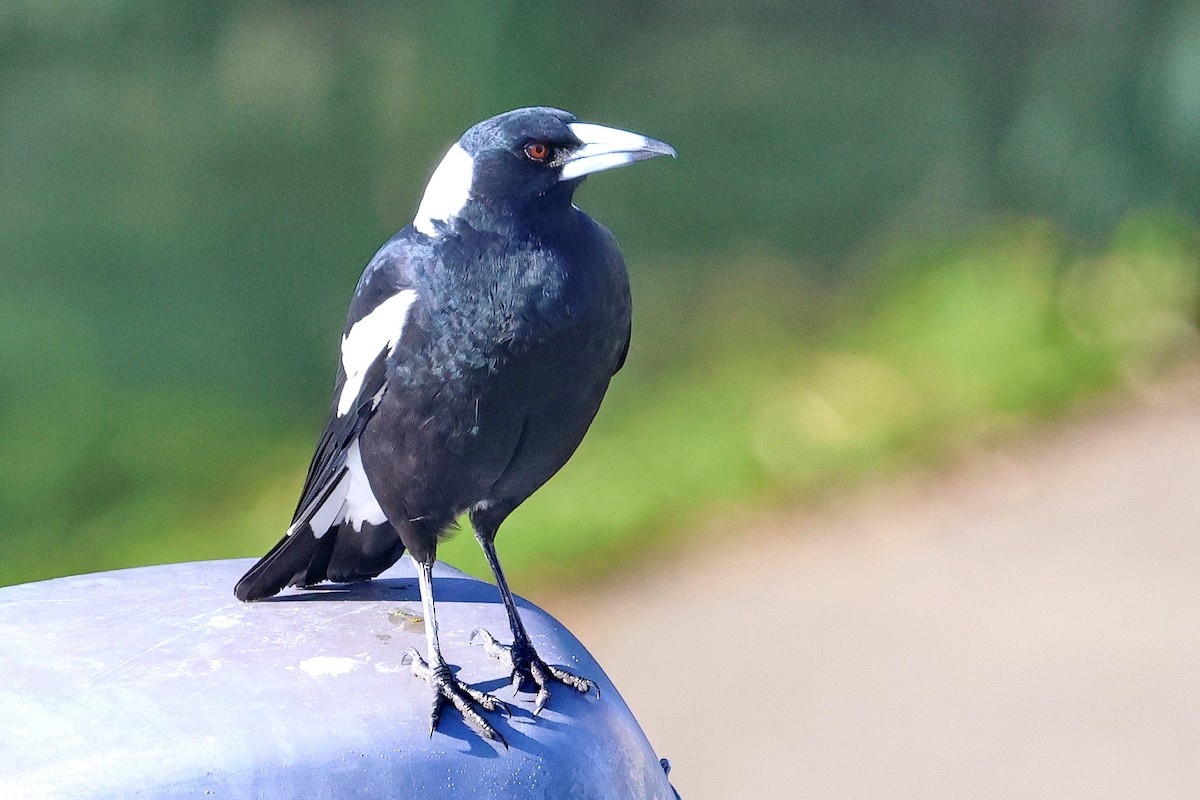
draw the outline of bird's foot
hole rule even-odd
[[[414,675],[423,679],[435,691],[430,716],[430,735],[431,737],[447,704],[453,705],[467,724],[487,739],[500,742],[507,750],[508,744],[505,738],[476,710],[476,706],[488,711],[501,711],[511,718],[511,712],[507,705],[491,694],[476,689],[456,678],[444,662],[432,666],[415,649],[411,648],[403,656],[402,663],[409,665]]]
[[[512,671],[512,685],[514,697],[520,690],[525,681],[531,681],[537,688],[533,714],[540,714],[550,697],[549,683],[554,680],[586,694],[595,691],[598,698],[600,692],[597,683],[556,666],[550,665],[540,658],[528,640],[519,637],[512,645],[503,645],[484,629],[477,629],[472,632],[471,643],[481,644],[489,655],[508,664]]]

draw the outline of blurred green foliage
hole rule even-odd
[[[874,470],[902,467],[1064,409],[1078,396],[1149,378],[1195,354],[1200,144],[1200,2],[893,2],[607,3],[173,3],[162,0],[13,0],[0,7],[0,499],[6,551],[0,583],[157,561],[261,553],[284,529],[327,405],[344,306],[365,260],[415,209],[425,179],[448,144],[475,120],[510,107],[544,102],[668,140],[683,154],[678,164],[651,164],[589,181],[578,201],[617,232],[632,268],[637,315],[632,358],[578,456],[507,525],[501,551],[519,573],[596,574],[654,535],[682,535],[717,508],[794,499]],[[445,546],[454,563],[480,570],[469,536]]]

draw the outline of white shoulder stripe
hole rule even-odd
[[[361,390],[366,371],[385,348],[390,353],[400,339],[408,311],[417,296],[417,291],[406,289],[389,298],[352,326],[342,340],[341,349],[341,361],[346,378],[338,402],[337,415],[342,417],[353,408]]]

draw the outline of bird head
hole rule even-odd
[[[413,226],[432,237],[460,216],[470,201],[484,208],[517,210],[548,198],[567,206],[575,189],[586,175],[663,155],[677,156],[675,149],[664,143],[633,132],[578,121],[574,115],[560,109],[533,107],[510,111],[483,121],[470,128],[447,153],[429,181]]]

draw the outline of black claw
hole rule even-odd
[[[441,693],[435,690],[430,715],[429,734],[429,738],[432,738],[437,725],[440,719],[441,711],[445,701]]]
[[[538,691],[535,700],[533,715],[538,716],[545,707],[550,698],[550,692],[546,687],[542,686]]]
[[[493,741],[497,741],[502,744],[506,751],[510,749],[509,744],[504,736],[493,728],[492,731],[493,736],[492,737]]]

